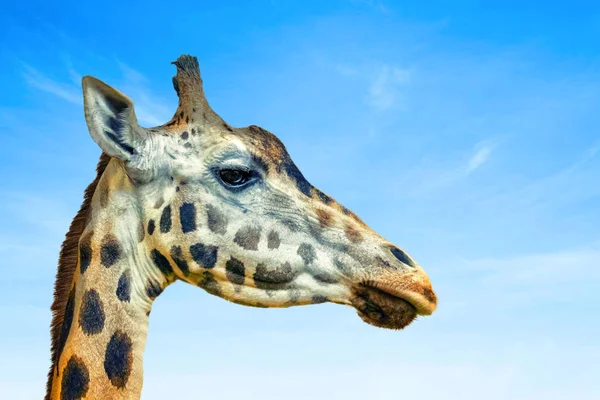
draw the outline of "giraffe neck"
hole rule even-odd
[[[133,203],[132,188],[112,160],[102,178],[92,200],[92,212],[79,242],[79,256],[65,313],[57,357],[55,361],[50,400],[78,399],[82,398],[139,399],[141,395],[143,376],[142,362],[151,307],[154,300],[170,282],[152,263],[151,257],[145,249],[144,238],[143,217]]]

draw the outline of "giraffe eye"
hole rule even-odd
[[[243,185],[249,181],[252,177],[252,172],[247,170],[239,169],[233,169],[229,168],[227,169],[223,169],[219,171],[219,176],[222,181],[226,184],[231,186],[238,187]]]

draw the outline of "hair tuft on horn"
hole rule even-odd
[[[196,57],[183,54],[176,61],[172,62],[177,68],[176,75],[172,78],[174,88],[179,98],[179,105],[173,118],[166,126],[180,125],[184,123],[195,122],[201,124],[206,124],[223,123],[222,119],[213,111],[206,100],[198,61]]]

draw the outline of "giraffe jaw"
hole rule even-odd
[[[365,322],[371,325],[383,328],[392,329],[403,329],[415,320],[418,314],[427,314],[424,312],[419,312],[417,308],[407,299],[377,288],[372,286],[361,286],[355,293],[352,303],[360,318]]]

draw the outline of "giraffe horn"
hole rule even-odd
[[[176,61],[172,62],[177,68],[176,74],[173,78],[173,86],[179,98],[179,105],[173,120],[183,120],[187,123],[191,120],[198,123],[205,124],[223,123],[222,119],[212,110],[207,101],[204,93],[202,80],[198,61],[196,57],[188,55],[181,55]]]

